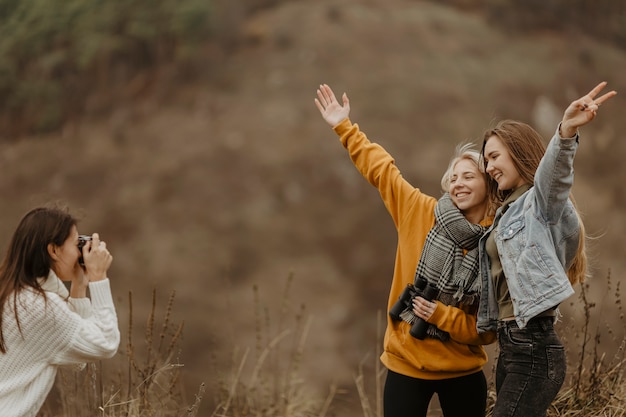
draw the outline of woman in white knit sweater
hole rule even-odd
[[[4,417],[35,417],[53,385],[58,366],[78,364],[111,357],[117,352],[120,339],[118,324],[107,272],[113,260],[105,244],[95,232],[80,251],[77,221],[65,209],[44,207],[32,210],[23,217],[11,240],[5,257],[0,267],[0,383],[0,414]],[[63,281],[71,283],[69,292]]]

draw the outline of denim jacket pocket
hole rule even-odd
[[[515,263],[515,261],[524,247],[526,238],[524,233],[520,233],[525,229],[524,218],[520,218],[507,223],[504,227],[500,227],[499,234],[502,244],[502,249],[506,252],[499,254],[507,256],[507,261]]]
[[[524,228],[524,223],[523,218],[519,218],[509,222],[503,227],[500,228],[501,232],[500,233],[503,240],[508,240],[512,238]]]

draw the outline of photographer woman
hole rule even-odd
[[[389,315],[384,340],[384,351],[380,359],[388,369],[384,392],[384,417],[426,417],[431,398],[436,392],[445,417],[481,417],[485,416],[487,389],[486,380],[482,369],[488,358],[481,345],[495,342],[495,333],[477,334],[475,314],[478,302],[478,267],[477,244],[490,222],[485,173],[480,168],[479,153],[465,147],[459,148],[442,179],[443,197],[439,200],[423,193],[403,178],[392,157],[380,145],[370,142],[358,126],[349,120],[350,105],[347,95],[343,95],[343,104],[339,103],[329,85],[320,85],[315,103],[324,119],[335,131],[357,169],[370,184],[376,187],[397,229],[398,241],[395,265],[388,302],[388,309],[392,309],[408,284],[413,284],[416,276],[432,279],[436,276],[439,298],[431,301],[418,296],[401,316],[424,320],[431,325],[427,336],[422,339],[410,335],[411,320],[403,321]]]
[[[107,272],[113,260],[105,244],[95,232],[79,252],[78,246],[79,238],[76,220],[66,210],[57,208],[35,208],[22,218],[11,240],[5,257],[0,267],[0,411],[3,417],[31,417],[37,414],[53,385],[58,366],[76,364],[113,357],[121,340]],[[69,293],[63,281],[71,282]],[[91,299],[86,297],[88,288]]]

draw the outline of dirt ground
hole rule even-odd
[[[172,290],[176,290],[175,317],[185,321],[185,337],[180,357],[191,396],[200,382],[213,382],[231,370],[231,358],[257,350],[259,328],[267,342],[288,327],[297,343],[304,322],[309,324],[300,373],[308,388],[323,394],[334,381],[346,392],[336,401],[343,414],[361,415],[352,380],[360,364],[372,368],[382,343],[376,339],[386,304],[396,244],[394,227],[377,194],[356,172],[338,141],[313,104],[317,85],[328,82],[338,93],[347,91],[352,104],[351,118],[393,154],[405,177],[431,195],[439,195],[438,181],[457,142],[479,140],[484,129],[505,116],[530,122],[549,139],[566,105],[604,79],[613,89],[626,92],[625,52],[586,38],[547,32],[517,36],[500,32],[481,16],[422,1],[302,0],[258,13],[246,21],[238,48],[212,62],[207,81],[176,86],[134,101],[120,103],[113,113],[69,124],[62,132],[42,137],[28,137],[0,145],[2,216],[0,249],[4,247],[22,213],[40,203],[60,199],[84,214],[80,232],[99,231],[115,255],[111,275],[122,319],[128,314],[127,293],[133,292],[136,318],[149,311],[151,289],[157,288],[160,306]],[[574,191],[590,232],[594,277],[590,280],[592,292],[599,300],[609,300],[626,270],[624,245],[626,200],[623,188],[625,145],[617,135],[625,129],[624,98],[618,95],[582,133]],[[580,311],[565,305],[564,332],[580,323]],[[596,310],[605,317],[617,316],[617,306],[606,302]],[[612,287],[607,291],[606,278],[610,270]]]

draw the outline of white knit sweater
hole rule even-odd
[[[10,297],[3,311],[3,332],[7,350],[6,354],[0,353],[0,416],[5,417],[35,417],[53,386],[58,366],[79,364],[114,356],[119,346],[120,336],[116,314],[108,279],[89,283],[90,298],[70,299],[67,289],[52,270],[47,279],[40,280],[47,296],[47,301],[40,295],[31,290],[21,291],[17,299],[17,307],[21,333],[17,326],[14,315],[13,295]]]

